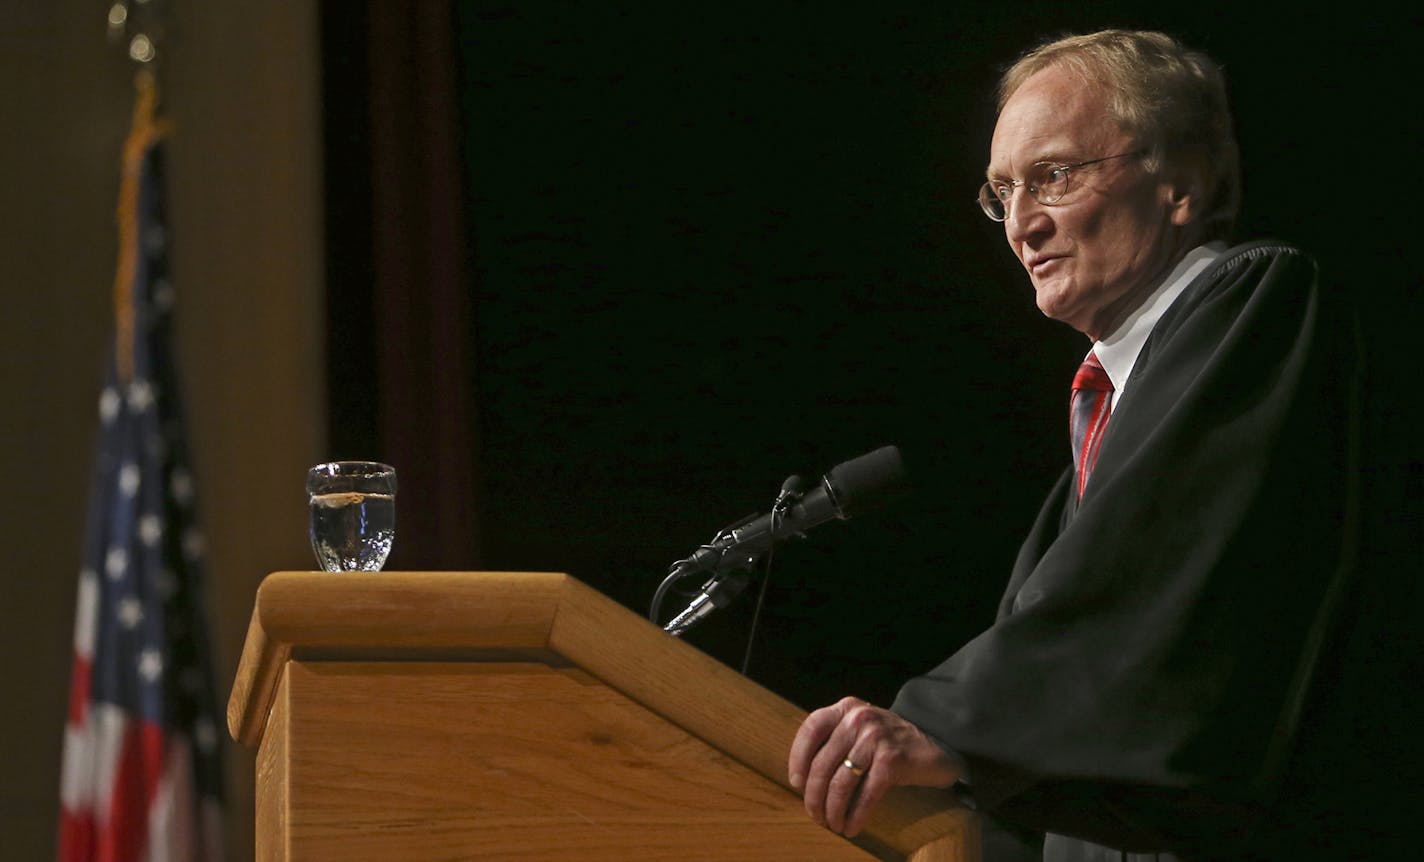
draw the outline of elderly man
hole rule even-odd
[[[1227,248],[1239,196],[1238,163],[1222,78],[1210,60],[1157,33],[1107,31],[1055,41],[1026,55],[1004,75],[981,205],[1027,271],[1041,312],[1086,334],[1094,343],[1074,381],[1070,404],[1074,464],[1053,489],[1017,558],[995,623],[937,668],[904,686],[890,711],[849,698],[809,715],[789,752],[789,775],[815,821],[853,836],[891,785],[951,786],[968,805],[1033,834],[1045,860],[1200,859],[1309,859],[1344,830],[1329,809],[1359,789],[1318,790],[1311,752],[1354,568],[1352,551],[1358,508],[1354,461],[1355,359],[1350,318],[1318,284],[1314,262],[1289,245],[1259,242]]]

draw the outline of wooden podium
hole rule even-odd
[[[268,575],[259,590],[227,713],[230,732],[257,752],[256,848],[258,860],[810,860],[897,859],[978,862],[978,826],[944,791],[898,787],[881,805],[867,830],[851,842],[812,823],[785,782],[786,755],[804,712],[567,575],[546,573],[360,573],[287,572]]]

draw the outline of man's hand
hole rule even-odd
[[[802,791],[807,814],[820,825],[850,837],[860,833],[873,807],[891,787],[901,785],[950,787],[963,771],[962,762],[932,740],[917,727],[896,714],[854,698],[847,698],[811,713],[802,724],[792,744],[788,764],[789,780],[793,788]]]

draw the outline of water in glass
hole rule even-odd
[[[391,549],[394,536],[395,506],[395,470],[389,466],[372,462],[334,462],[316,466],[309,471],[307,486],[310,510],[310,536],[313,549],[323,569],[329,571],[376,571],[381,569]]]

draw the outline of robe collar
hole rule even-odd
[[[1116,408],[1124,396],[1131,373],[1147,339],[1159,319],[1192,281],[1226,251],[1226,242],[1213,241],[1196,247],[1185,254],[1139,306],[1113,332],[1094,344],[1092,349],[1114,386],[1112,407]]]

